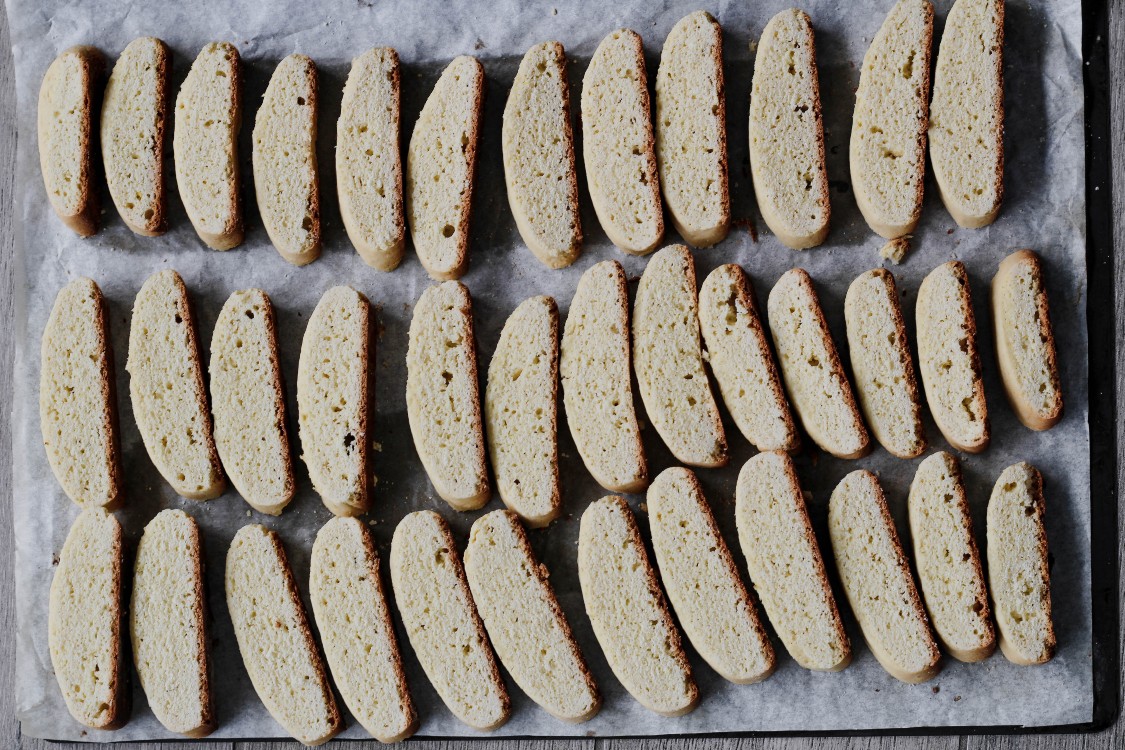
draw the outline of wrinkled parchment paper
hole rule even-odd
[[[410,510],[433,507],[449,519],[462,543],[478,513],[453,512],[433,493],[413,448],[404,407],[405,345],[413,301],[430,282],[411,250],[395,273],[379,273],[363,265],[346,238],[335,201],[334,132],[350,58],[375,45],[393,45],[401,54],[404,142],[442,67],[460,53],[482,57],[488,80],[467,285],[474,299],[482,378],[507,315],[528,295],[554,294],[565,314],[580,274],[599,260],[617,258],[635,280],[646,264],[613,248],[599,227],[583,188],[584,255],[567,270],[547,271],[521,243],[507,204],[501,165],[501,115],[522,52],[539,41],[558,38],[568,49],[575,110],[586,64],[600,39],[616,27],[631,26],[644,37],[651,84],[664,38],[675,22],[698,6],[694,2],[522,3],[515,0],[447,4],[436,0],[407,4],[362,0],[336,4],[203,0],[181,5],[109,1],[7,0],[17,72],[19,147],[15,220],[20,233],[13,444],[18,617],[17,711],[26,735],[58,739],[123,740],[167,738],[135,683],[133,719],[117,732],[86,731],[69,717],[55,682],[47,648],[47,599],[54,564],[76,510],[52,477],[41,443],[37,407],[40,337],[57,290],[79,274],[95,278],[108,298],[116,364],[127,502],[119,514],[131,546],[159,509],[180,506],[196,518],[205,536],[218,738],[285,736],[255,695],[240,662],[221,587],[226,547],[242,524],[261,522],[280,532],[303,590],[307,590],[308,554],[317,530],[329,517],[298,461],[299,495],[278,520],[252,511],[233,491],[206,504],[177,498],[152,467],[134,425],[124,364],[132,299],[147,275],[166,267],[180,271],[192,294],[203,343],[209,342],[216,314],[231,291],[252,286],[267,289],[277,308],[290,421],[294,421],[296,366],[306,320],[321,294],[333,284],[350,283],[378,305],[377,398],[374,508],[367,518],[384,556],[396,522]],[[1084,166],[1079,1],[1036,3],[1014,0],[1008,4],[1006,34],[1006,199],[997,223],[978,231],[957,229],[928,181],[923,219],[905,264],[895,267],[911,331],[915,293],[924,274],[943,261],[958,257],[970,268],[994,439],[983,456],[961,456],[978,539],[984,547],[984,513],[992,483],[1004,467],[1020,459],[1034,462],[1045,476],[1058,656],[1044,667],[1015,667],[998,653],[980,665],[963,665],[945,657],[943,673],[920,687],[899,683],[879,668],[839,593],[856,658],[843,673],[821,674],[799,669],[778,642],[779,670],[758,686],[729,685],[691,653],[703,700],[694,712],[682,718],[661,718],[640,707],[612,676],[583,611],[576,570],[577,521],[589,502],[605,494],[586,473],[565,427],[560,432],[565,505],[563,519],[531,536],[606,698],[596,719],[578,726],[558,722],[529,701],[509,679],[514,715],[495,735],[608,736],[775,730],[824,730],[986,725],[1045,725],[1089,721],[1092,712]],[[243,246],[223,254],[205,248],[193,232],[172,185],[170,233],[156,240],[132,235],[105,200],[104,228],[93,239],[79,240],[50,213],[36,159],[35,103],[41,77],[54,55],[73,44],[94,44],[113,60],[130,40],[140,35],[159,35],[174,49],[174,91],[202,44],[229,39],[242,53],[246,75],[241,154],[248,232]],[[843,354],[843,295],[853,277],[879,264],[880,240],[864,224],[851,195],[846,155],[859,63],[892,0],[803,2],[816,28],[832,200],[832,232],[825,246],[804,252],[788,251],[767,231],[756,210],[748,171],[747,118],[753,45],[769,18],[788,0],[704,2],[723,24],[733,215],[738,221],[725,243],[695,253],[699,281],[721,262],[739,262],[751,273],[760,301],[783,271],[799,265],[811,272]],[[306,268],[292,268],[271,248],[254,206],[249,147],[254,114],[274,65],[292,51],[310,54],[321,68],[320,157],[326,245],[322,258]],[[1003,397],[992,352],[988,283],[1002,257],[1021,247],[1035,248],[1044,258],[1065,388],[1066,418],[1048,434],[1034,434],[1018,424]],[[831,560],[825,525],[827,496],[844,474],[862,466],[879,473],[904,541],[906,494],[918,462],[899,460],[878,449],[864,460],[843,461],[805,451],[797,465],[825,557]],[[727,420],[733,458],[728,469],[698,472],[727,540],[742,565],[733,526],[733,495],[738,468],[755,452]],[[421,714],[420,736],[478,735],[451,716],[428,683],[403,638],[409,683]],[[650,427],[644,435],[652,476],[674,463]],[[930,420],[931,451],[948,448]],[[629,499],[647,528],[640,495]],[[951,3],[938,0],[938,30]],[[349,719],[346,737],[366,737]]]

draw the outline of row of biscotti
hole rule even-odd
[[[649,419],[677,459],[690,466],[719,467],[728,461],[727,441],[703,361],[708,361],[720,393],[742,434],[759,449],[795,451],[800,441],[789,400],[810,439],[832,455],[856,459],[872,446],[867,428],[894,455],[912,459],[926,450],[920,392],[893,276],[880,268],[860,275],[846,294],[845,314],[858,406],[808,275],[799,269],[784,274],[770,294],[768,312],[779,369],[760,321],[746,274],[736,265],[723,265],[707,276],[698,299],[691,251],[675,245],[654,255],[640,280],[631,322],[624,271],[614,260],[595,265],[581,277],[559,344],[559,311],[550,297],[532,297],[511,313],[492,356],[482,410],[469,290],[456,281],[426,290],[415,305],[408,337],[406,401],[415,448],[437,493],[457,510],[475,510],[490,498],[489,457],[501,498],[528,523],[545,526],[560,513],[557,431],[559,375],[570,432],[589,471],[604,488],[630,493],[646,487],[648,474],[632,392],[631,374],[634,370]],[[151,276],[137,296],[132,320],[128,364],[133,411],[150,458],[179,495],[196,499],[216,498],[225,488],[224,469],[247,502],[264,513],[279,514],[293,497],[294,481],[273,310],[265,291],[244,289],[231,295],[217,319],[210,347],[210,410],[188,292],[175,271]],[[95,282],[81,278],[61,290],[43,335],[40,396],[42,433],[51,466],[67,494],[80,505],[115,505],[119,499],[119,466],[114,395],[104,304]],[[296,383],[303,457],[317,492],[334,514],[357,515],[370,507],[370,312],[364,295],[341,285],[324,294],[305,331]],[[967,274],[958,262],[941,265],[920,285],[916,315],[922,378],[931,412],[950,445],[973,453],[985,449],[990,436]],[[1047,429],[1061,417],[1062,395],[1039,258],[1028,250],[1005,258],[993,281],[992,304],[998,362],[1007,395],[1021,421],[1035,429]]]
[[[941,196],[955,219],[964,226],[982,226],[994,220],[1001,201],[1003,164],[1003,0],[959,0],[950,12],[938,59],[932,106],[929,89],[933,8],[928,0],[899,0],[864,57],[851,134],[851,175],[858,203],[870,226],[887,238],[911,233],[920,216],[927,137]],[[590,195],[606,235],[627,253],[650,253],[664,238],[664,205],[679,233],[692,245],[709,246],[726,237],[730,219],[721,29],[710,15],[700,10],[679,21],[666,40],[656,78],[654,130],[641,37],[628,29],[615,30],[597,47],[585,76],[582,95],[583,148]],[[420,260],[435,279],[458,278],[467,266],[471,207],[484,87],[484,70],[475,58],[459,57],[446,69],[418,118],[408,149],[404,201],[399,146],[399,61],[394,49],[376,48],[355,59],[345,88],[337,133],[337,189],[342,217],[351,241],[366,262],[382,270],[395,269],[403,255],[407,222]],[[795,248],[816,246],[827,237],[830,210],[816,55],[809,16],[793,8],[776,15],[764,29],[756,54],[750,114],[751,168],[760,212],[780,240]],[[582,236],[565,52],[557,41],[533,46],[520,65],[505,108],[502,147],[509,201],[520,232],[529,248],[549,267],[569,266],[581,251]],[[179,193],[202,240],[215,249],[230,249],[243,241],[237,145],[242,110],[239,54],[231,44],[214,42],[202,50],[177,96],[173,145]],[[253,141],[254,183],[263,223],[280,255],[299,266],[316,259],[321,247],[321,209],[316,156],[318,83],[315,63],[305,55],[290,55],[276,68],[256,117]],[[159,234],[166,225],[163,155],[169,94],[169,50],[159,39],[143,38],[126,47],[109,78],[101,114],[102,154],[111,195],[126,224],[141,234]],[[64,51],[47,72],[40,93],[39,134],[42,169],[50,202],[63,219],[82,236],[96,231],[97,206],[92,163],[95,87],[102,56],[90,46]]]
[[[864,470],[848,474],[833,491],[827,512],[830,541],[843,589],[875,658],[895,678],[917,684],[940,671],[939,641],[955,659],[973,663],[992,655],[998,625],[1001,650],[1015,664],[1043,664],[1055,652],[1041,475],[1025,462],[1008,467],[997,480],[987,510],[987,552],[990,586],[986,586],[957,460],[940,452],[921,463],[909,493],[909,513],[920,594],[876,476]],[[775,651],[693,472],[673,467],[659,475],[647,495],[655,569],[627,501],[611,496],[590,504],[581,517],[577,565],[585,611],[616,679],[646,708],[673,717],[692,711],[701,696],[681,644],[681,629],[709,666],[731,683],[754,683],[769,677],[776,664]],[[390,570],[395,602],[412,648],[431,683],[451,712],[474,729],[491,730],[507,722],[512,706],[495,657],[529,698],[560,719],[581,723],[598,714],[602,697],[520,521],[509,511],[494,511],[475,521],[462,562],[450,528],[437,513],[419,510],[399,522],[391,543]],[[320,530],[313,545],[309,593],[326,660],[318,647],[278,535],[254,523],[237,532],[226,557],[226,603],[245,667],[262,702],[287,732],[305,744],[322,744],[344,727],[328,674],[355,719],[373,736],[387,743],[410,737],[419,723],[406,681],[371,534],[359,519],[335,518]],[[126,616],[121,527],[103,508],[79,515],[62,549],[50,594],[50,654],[71,715],[88,726],[114,729],[128,720],[123,624],[126,617],[136,670],[155,716],[171,731],[201,737],[215,728],[199,532],[189,514],[166,509],[148,524],[139,543]],[[739,474],[735,519],[751,582],[782,645],[806,669],[838,671],[848,667],[852,654],[793,465],[785,452],[765,452],[749,460]]]

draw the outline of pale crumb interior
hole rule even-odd
[[[83,507],[104,505],[115,500],[118,494],[114,473],[117,447],[114,441],[114,405],[106,398],[113,391],[102,388],[113,375],[104,328],[104,302],[100,291],[93,280],[80,278],[67,284],[57,296],[45,329],[41,346],[40,395],[41,430],[50,465],[61,486],[70,498]]]
[[[828,585],[821,556],[808,517],[803,495],[795,480],[790,459],[782,453],[761,453],[749,460],[740,472],[736,490],[736,518],[740,543],[747,562],[750,579],[772,625],[791,656],[804,668],[826,670],[835,669],[849,657],[850,647],[840,625],[835,603]]]
[[[97,118],[89,111],[91,78],[84,73],[83,51],[71,49],[64,52],[49,65],[40,89],[38,112],[39,149],[42,170],[48,195],[53,207],[63,216],[74,216],[85,210],[84,196],[94,188],[89,183],[88,169],[90,138],[82,124],[92,117]]]
[[[630,510],[621,497],[608,497],[591,504],[582,516],[579,541],[579,574],[585,606],[596,636],[614,673],[630,693],[651,710],[672,714],[684,711],[694,703],[698,693],[663,596],[655,582],[655,577]]]
[[[297,394],[302,455],[315,489],[328,502],[362,511],[366,509],[368,498],[367,476],[368,434],[367,426],[369,306],[366,299],[350,287],[338,286],[326,292],[310,317],[303,341],[298,373]]]
[[[447,525],[435,512],[419,511],[406,516],[395,529],[391,552],[391,571],[397,607],[415,654],[440,697],[456,716],[472,727],[489,728],[503,722],[510,711],[507,695],[496,671],[490,648],[470,594],[458,553]]]
[[[169,509],[161,512],[146,526],[137,549],[132,588],[130,632],[136,669],[151,709],[164,726],[173,732],[186,733],[205,727],[210,718],[205,627],[205,603],[202,599],[202,571],[199,533],[192,518],[180,510]]]
[[[694,271],[690,249],[678,244],[659,251],[649,261],[637,289],[633,320],[633,355],[638,384],[648,417],[674,455],[681,461],[690,465],[711,466],[724,465],[727,459],[726,439],[702,360]]]
[[[118,211],[130,226],[156,230],[163,217],[163,170],[164,144],[158,139],[162,129],[168,125],[163,120],[165,103],[160,100],[161,76],[165,74],[160,61],[168,53],[160,41],[150,36],[132,41],[123,51],[115,64],[105,90],[101,118],[101,148],[108,187]]]
[[[281,378],[271,303],[264,291],[257,289],[235,291],[227,300],[216,321],[211,345],[210,380],[216,444],[225,469],[238,492],[253,505],[281,509],[293,498],[294,486],[285,421],[284,393],[280,390]]]
[[[724,106],[722,99],[722,32],[716,21],[706,11],[697,11],[682,19],[673,27],[664,44],[655,84],[656,119],[655,146],[663,194],[669,211],[679,225],[692,234],[713,233],[729,223],[729,197],[727,191]]]
[[[537,703],[554,715],[571,721],[584,719],[600,705],[600,697],[548,580],[546,571],[534,558],[518,519],[506,511],[493,511],[474,523],[465,554],[465,567],[472,594],[500,660],[522,690]]]
[[[485,399],[485,414],[489,451],[498,489],[505,504],[533,524],[551,520],[558,512],[560,503],[557,436],[558,324],[555,303],[550,297],[533,297],[520,304],[506,322],[490,364]]]
[[[253,165],[255,189],[262,220],[273,243],[278,250],[290,255],[305,256],[319,252],[321,237],[318,176],[316,150],[317,126],[317,84],[315,63],[306,55],[294,54],[283,59],[273,73],[256,116],[253,137]]]
[[[1035,412],[1046,417],[1056,415],[1061,398],[1050,330],[1045,330],[1041,320],[1040,307],[1044,290],[1041,275],[1033,262],[1025,261],[1016,264],[1008,271],[1003,283],[993,286],[993,307],[999,311],[995,335],[1004,338],[1012,368],[1013,380],[1018,385],[1017,394],[1020,399],[1031,406]]]

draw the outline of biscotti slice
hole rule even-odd
[[[564,327],[560,355],[560,368],[567,422],[578,451],[591,474],[602,487],[616,492],[638,492],[648,484],[647,468],[633,401],[631,380],[628,296],[624,271],[617,261],[604,261],[589,268],[580,279]]]
[[[706,11],[697,11],[680,20],[672,29],[664,43],[655,83],[656,112],[655,149],[663,194],[673,225],[687,243],[697,247],[708,247],[722,241],[728,233],[730,224],[730,201],[727,170],[726,116],[722,48],[722,31],[717,21]]]
[[[471,297],[466,287],[458,282],[446,282],[428,288],[416,303],[409,333],[406,400],[409,422],[416,450],[436,491],[454,510],[476,510],[485,504],[490,496],[479,389]]]
[[[275,720],[298,741],[309,746],[323,744],[342,730],[343,722],[283,547],[277,534],[256,523],[240,529],[233,539],[226,558],[225,582],[227,606],[244,666],[260,699]]]
[[[182,85],[177,98],[173,142],[177,187],[189,218],[203,242],[215,250],[228,250],[242,243],[244,232],[239,187],[238,135],[241,127],[241,84],[240,55],[232,43],[209,43],[198,55]]]
[[[433,280],[458,279],[467,270],[468,261],[470,221],[482,117],[485,78],[482,65],[475,57],[462,56],[453,60],[443,72],[421,111],[408,146],[406,180],[406,209],[412,240],[420,261]]]
[[[186,287],[177,272],[166,269],[150,276],[144,283],[135,300],[132,314],[127,365],[134,418],[148,454],[159,472],[178,494],[189,499],[206,500],[218,497],[225,490],[226,482],[215,444],[203,375],[203,368],[194,320]]]
[[[851,647],[839,615],[793,464],[787,453],[777,451],[760,453],[748,460],[739,473],[736,489],[736,519],[740,543],[747,562],[748,573],[767,616],[789,654],[803,668],[820,671],[840,671],[851,662]]]
[[[586,611],[609,665],[620,682],[643,707],[666,716],[681,716],[694,709],[699,699],[699,691],[682,648],[680,634],[670,614],[667,603],[649,559],[633,514],[625,500],[617,496],[608,496],[590,504],[581,517],[578,556],[579,577]]]
[[[503,116],[502,145],[505,178],[509,202],[516,225],[524,242],[541,262],[554,269],[571,265],[581,252],[583,237],[580,214],[566,57],[562,43],[550,41],[532,47],[523,57],[508,97]]]
[[[1063,402],[1054,336],[1040,258],[1031,250],[1019,250],[1002,261],[992,283],[991,303],[998,365],[1006,396],[1020,421],[1032,430],[1047,430],[1062,418]]]
[[[647,491],[647,503],[653,547],[663,583],[681,626],[697,651],[717,673],[735,683],[745,684],[761,681],[771,674],[775,665],[774,652],[728,548],[720,533],[695,474],[688,469],[673,467],[661,473]]]
[[[705,280],[699,294],[699,318],[711,369],[728,410],[745,438],[761,451],[781,450],[790,452],[799,448],[799,437],[774,359],[758,314],[751,283],[742,268],[734,264],[726,264],[713,270]]]
[[[37,132],[40,161],[46,192],[52,207],[61,220],[81,237],[90,236],[97,231],[99,209],[92,156],[95,145],[95,86],[102,73],[104,62],[100,52],[91,46],[75,46],[61,53],[48,68],[40,88],[37,116]]]
[[[638,384],[648,417],[675,457],[684,464],[703,467],[721,467],[728,462],[728,450],[721,419],[703,366],[694,267],[690,250],[681,244],[660,250],[649,261],[637,289],[633,318],[633,355]]]
[[[558,360],[558,309],[553,297],[537,296],[522,302],[506,321],[490,364],[484,405],[488,447],[499,493],[505,504],[533,528],[547,526],[560,512],[557,424]]]
[[[130,696],[122,635],[123,605],[122,570],[123,562],[122,531],[117,519],[103,508],[92,508],[82,512],[72,525],[58,559],[49,593],[48,642],[53,670],[70,714],[82,724],[96,729],[115,729],[128,722]]]
[[[589,192],[600,223],[609,240],[627,253],[645,254],[655,249],[663,237],[664,225],[642,41],[637,32],[620,28],[606,36],[596,49],[585,74],[581,98],[583,150]]]
[[[369,373],[371,350],[368,299],[348,286],[337,286],[325,292],[311,316],[304,335],[298,369],[297,396],[302,456],[314,487],[327,507],[337,516],[354,516],[366,512],[370,506],[369,435]]]
[[[321,226],[319,180],[316,151],[318,88],[316,64],[306,55],[292,54],[282,60],[273,73],[255,119],[252,154],[255,189],[260,215],[272,243],[285,260],[297,266],[307,265],[318,257],[321,250]]]
[[[127,45],[114,66],[105,90],[100,123],[100,144],[109,192],[123,221],[133,231],[144,236],[158,236],[167,229],[167,215],[164,160],[168,125],[170,57],[171,53],[163,40],[144,36]]]
[[[398,524],[393,535],[390,558],[391,577],[397,606],[413,649],[430,682],[451,712],[468,726],[480,730],[492,730],[506,723],[511,713],[510,699],[498,669],[491,645],[475,606],[453,536],[444,519],[433,511],[418,511],[408,515]]]
[[[911,485],[908,503],[910,530],[913,541],[915,563],[922,594],[936,634],[942,644],[953,657],[964,662],[980,661],[992,654],[995,648],[995,632],[990,616],[987,591],[959,465],[950,453],[939,452],[922,461]]]
[[[826,166],[822,116],[814,34],[809,16],[796,7],[776,14],[764,28],[756,51],[749,116],[749,138],[751,171],[757,204],[766,223],[781,242],[794,250],[819,246],[828,236],[831,208]]]
[[[193,518],[180,510],[165,509],[147,524],[137,547],[130,610],[130,636],[137,673],[151,709],[159,721],[170,731],[196,738],[208,735],[216,727],[209,670],[207,621],[200,533]]]
[[[811,279],[803,269],[796,268],[784,273],[771,291],[768,300],[768,317],[782,375],[793,406],[810,438],[822,449],[839,458],[859,458],[870,450],[870,438],[857,406],[852,389],[845,374]]]
[[[1021,462],[1005,469],[996,481],[987,510],[987,557],[989,581],[1001,650],[1011,662],[1022,665],[1043,664],[1054,656],[1057,644],[1052,619],[1047,541],[1043,523],[1045,511],[1041,474],[1034,466]]]
[[[1003,195],[1004,133],[1003,78],[1004,0],[957,0],[947,15],[937,57],[929,122],[930,157],[941,198],[954,220],[962,227],[979,228],[992,223],[998,214]]]
[[[321,528],[312,547],[310,582],[310,596],[313,612],[334,682],[350,712],[369,734],[384,743],[401,741],[413,734],[418,724],[418,718],[408,687],[381,576],[381,564],[366,524],[356,518],[332,518]]]
[[[279,515],[293,498],[295,482],[286,423],[285,395],[278,353],[276,321],[272,304],[267,294],[258,289],[235,291],[226,301],[216,320],[211,344],[210,386],[216,446],[226,472],[240,495],[255,509],[271,515]]]
[[[864,57],[853,117],[849,156],[852,185],[860,211],[871,228],[886,239],[896,238],[913,232],[920,218],[923,194],[930,80],[931,44],[933,32],[933,10],[930,0],[899,0],[889,13]]]
[[[886,269],[878,268],[862,274],[854,280],[847,291],[844,309],[852,369],[860,406],[873,435],[888,452],[900,458],[914,458],[922,454],[927,447],[916,373],[909,347],[894,276]]]
[[[119,506],[122,498],[119,438],[117,432],[116,394],[105,300],[95,281],[79,278],[67,284],[57,296],[42,337],[39,404],[43,442],[52,471],[67,496],[82,507],[103,506],[111,509]]]
[[[918,291],[916,307],[917,340],[921,375],[930,411],[946,440],[956,449],[970,453],[979,453],[987,448],[990,438],[990,426],[976,339],[976,327],[967,272],[960,261],[950,261],[936,268],[923,281]]]
[[[529,697],[555,717],[571,722],[584,722],[594,717],[601,707],[601,696],[548,579],[548,571],[536,559],[518,517],[510,511],[499,510],[484,515],[473,524],[464,560],[469,586],[498,656],[514,680]]]
[[[400,67],[397,52],[391,47],[372,49],[354,59],[343,92],[340,116],[337,124],[336,165],[337,191],[341,216],[350,241],[366,264],[381,271],[393,271],[403,259],[405,241],[405,224],[402,187],[402,167],[400,143]]]
[[[888,673],[900,680],[912,684],[926,681],[937,675],[941,656],[890,515],[883,492],[874,474],[864,469],[848,474],[831,494],[828,511],[828,526],[838,572],[846,595],[867,642],[876,658]]]

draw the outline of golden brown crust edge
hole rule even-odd
[[[170,49],[163,40],[154,38],[158,51],[156,66],[157,84],[156,100],[157,104],[157,121],[154,147],[156,151],[155,169],[156,173],[156,202],[153,216],[143,225],[135,225],[125,220],[122,213],[122,221],[134,232],[143,236],[155,237],[163,234],[168,230],[165,161],[168,127],[170,87],[171,57]]]
[[[460,234],[457,250],[456,263],[448,272],[436,273],[427,267],[428,274],[436,280],[442,281],[458,279],[466,272],[469,260],[472,203],[477,175],[477,159],[482,122],[485,91],[485,75],[481,63],[474,56],[473,60],[477,74],[474,90],[475,110],[469,122],[468,142],[464,151],[467,168],[466,175],[466,186],[462,196],[459,214]]]
[[[285,485],[284,500],[279,507],[268,507],[256,505],[247,501],[258,511],[272,515],[279,515],[292,499],[295,493],[295,478],[291,448],[286,420],[284,381],[280,362],[275,311],[270,296],[263,291],[262,296],[263,317],[269,349],[270,360],[273,376],[271,387],[274,404],[274,415],[285,449],[282,456],[285,476]]]
[[[639,74],[638,84],[642,95],[642,106],[644,117],[645,142],[643,148],[646,157],[645,180],[652,193],[654,206],[658,209],[655,217],[656,227],[656,240],[652,246],[635,254],[644,255],[653,250],[661,241],[665,232],[665,226],[662,199],[660,193],[660,183],[655,150],[655,138],[652,123],[652,111],[642,39],[639,34],[630,29],[629,33],[634,45],[636,64]]]
[[[964,444],[954,441],[949,435],[945,435],[948,442],[957,449],[967,453],[974,454],[983,452],[990,445],[991,428],[984,388],[983,373],[977,341],[978,330],[975,319],[972,303],[970,282],[966,268],[961,261],[951,261],[952,268],[961,288],[960,300],[966,325],[967,346],[973,382],[973,399],[980,406],[983,423],[982,438],[975,444]]]
[[[914,450],[906,452],[895,452],[884,446],[890,452],[900,458],[911,459],[922,455],[929,445],[925,433],[920,391],[917,370],[908,343],[906,324],[901,308],[896,280],[890,271],[882,267],[874,270],[875,276],[883,282],[894,320],[896,340],[896,346],[904,365],[905,383],[912,406],[912,418],[917,445]]]

